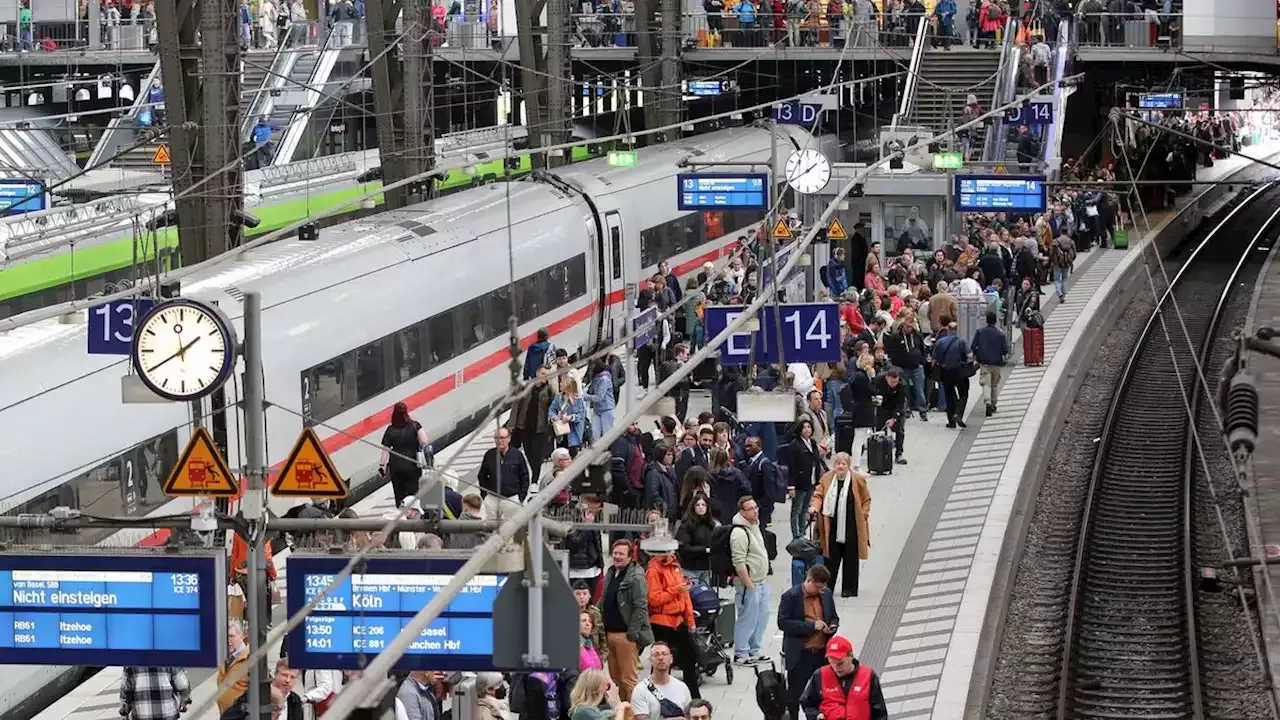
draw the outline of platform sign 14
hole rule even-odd
[[[781,344],[786,362],[818,363],[840,361],[841,352],[839,305],[834,303],[780,305],[777,309],[780,314],[780,323],[775,322],[775,307],[767,306],[761,310],[759,317],[760,328],[754,333],[743,332],[732,334],[720,349],[720,360],[723,365],[744,365],[752,363],[775,363],[780,361],[778,349]],[[705,311],[706,332],[708,337],[715,337],[743,313],[744,308],[736,306],[708,306]]]
[[[1041,101],[1033,101],[1026,104],[1007,108],[1005,112],[1005,121],[1014,124],[1039,125],[1048,125],[1054,122],[1054,109],[1052,100],[1045,100]]]
[[[225,651],[225,560],[220,554],[181,556],[0,555],[0,663],[29,665],[218,667]]]
[[[130,355],[132,339],[136,320],[146,315],[154,305],[154,300],[146,298],[136,298],[108,302],[90,309],[88,317],[88,354]]]

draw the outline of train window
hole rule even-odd
[[[384,362],[383,341],[379,340],[359,348],[355,352],[355,385],[357,402],[363,402],[385,391],[387,386]]]
[[[586,278],[586,262],[585,255],[581,255],[568,262],[568,293],[569,299],[573,299],[581,297],[585,295],[587,291]]]
[[[550,268],[545,278],[543,298],[545,306],[548,311],[558,308],[568,300],[567,286],[568,282],[566,264],[562,263]]]
[[[345,404],[345,395],[344,388],[346,365],[345,356],[340,356],[312,369],[311,385],[313,389],[312,418],[315,422],[323,422],[341,413]]]
[[[641,255],[642,267],[656,266],[661,259],[663,250],[658,239],[659,232],[660,228],[650,228],[641,231]]]
[[[491,295],[487,315],[489,319],[489,338],[507,334],[510,319],[513,309],[510,297],[510,286],[504,286],[495,290]]]
[[[478,297],[459,305],[454,315],[459,325],[459,333],[462,339],[461,350],[467,350],[473,348],[486,341],[489,337],[488,318],[486,314],[487,297]]]
[[[395,375],[395,384],[400,384],[423,372],[422,342],[425,329],[421,323],[394,334],[392,338],[394,353],[393,364]]]
[[[458,353],[458,347],[455,336],[453,322],[453,310],[449,310],[432,317],[429,321],[428,341],[430,346],[430,366],[434,367],[455,357]]]
[[[517,300],[519,311],[519,319],[522,324],[530,322],[543,314],[541,310],[543,297],[541,287],[544,283],[539,272],[521,279],[517,283]]]

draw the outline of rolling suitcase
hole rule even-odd
[[[1033,328],[1027,327],[1022,330],[1024,364],[1030,366],[1038,366],[1044,364],[1044,328]]]
[[[1129,245],[1128,235],[1126,230],[1115,230],[1112,234],[1113,247],[1116,249],[1128,249]]]
[[[890,433],[881,431],[870,435],[867,441],[867,456],[868,470],[875,474],[891,474],[893,470],[894,457],[894,439]]]

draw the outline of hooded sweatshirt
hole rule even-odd
[[[765,542],[759,523],[749,523],[739,512],[731,519],[735,529],[730,536],[730,546],[732,562],[735,568],[745,565],[752,582],[757,584],[765,582],[768,576],[769,564]],[[742,586],[741,580],[735,577],[734,582],[735,586]],[[745,528],[745,532],[737,530],[737,527]]]

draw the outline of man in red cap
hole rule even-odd
[[[888,720],[889,716],[878,678],[869,666],[860,664],[854,656],[852,642],[841,636],[835,636],[829,640],[826,646],[827,665],[817,670],[809,681],[799,702],[807,720]]]

